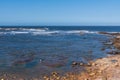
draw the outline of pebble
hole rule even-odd
[[[80,62],[80,66],[83,66],[85,64],[81,63]]]
[[[91,64],[89,63],[87,63],[87,66],[91,66]]]
[[[97,63],[92,63],[92,66],[95,66],[96,64]]]
[[[72,65],[77,65],[77,62],[73,62]]]
[[[92,76],[96,74],[95,73],[91,73],[88,75]]]
[[[52,75],[58,75],[58,73],[56,72],[52,72]]]
[[[102,71],[100,70],[97,72],[102,73]]]

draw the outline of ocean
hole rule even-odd
[[[110,40],[112,36],[108,36],[103,34],[99,34],[99,32],[107,32],[111,33],[120,32],[120,27],[118,26],[16,26],[12,27],[5,26],[1,26],[0,29],[0,75],[5,74],[14,74],[29,78],[34,77],[41,77],[45,75],[49,75],[50,73],[55,71],[56,72],[60,73],[61,75],[68,72],[73,72],[77,73],[84,71],[84,67],[82,66],[74,67],[72,66],[72,62],[77,62],[88,63],[89,61],[108,56],[107,51],[113,47],[111,46],[104,45],[104,43]]]

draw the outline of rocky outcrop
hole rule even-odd
[[[115,36],[117,37],[113,39],[113,43],[116,48],[119,49],[120,49],[120,36]]]

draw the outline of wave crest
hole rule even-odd
[[[47,28],[0,28],[0,34],[8,34],[12,35],[21,34],[26,34],[39,35],[47,35],[60,34],[65,34],[63,35],[70,34],[98,34],[98,32],[96,31],[80,30],[66,30],[68,31],[62,30],[50,30]]]

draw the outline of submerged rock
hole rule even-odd
[[[120,54],[120,52],[115,51],[111,51],[111,52],[106,53],[109,54],[115,55]]]
[[[72,64],[73,67],[78,66],[82,66],[86,67],[87,65],[87,67],[92,66],[91,63],[78,62],[75,62],[75,60]]]
[[[29,58],[25,59],[22,59],[14,61],[13,64],[14,65],[16,66],[21,64],[25,64],[33,61],[34,58]]]
[[[73,67],[79,64],[77,62],[73,62],[72,65]]]
[[[19,53],[19,54],[15,59],[14,61],[13,59],[12,65],[15,66],[23,65],[29,63],[31,63],[35,58],[35,53],[30,53],[32,52],[28,53],[26,53],[22,52],[24,53]]]

